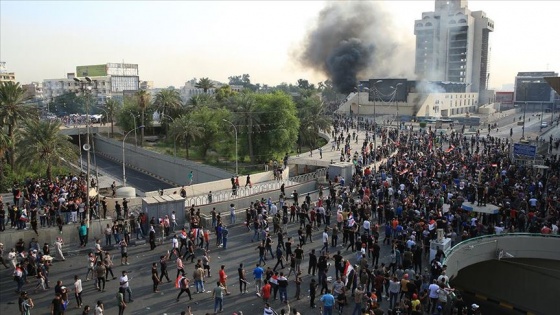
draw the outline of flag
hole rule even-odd
[[[448,153],[454,150],[455,147],[452,145],[446,150],[446,153]]]
[[[355,221],[352,214],[350,214],[348,218],[347,226],[349,227],[353,227],[355,223]]]
[[[345,283],[347,283],[350,275],[353,270],[354,272],[354,269],[350,262],[347,259],[346,262],[344,270],[344,274],[346,279]]]
[[[180,288],[180,281],[183,279],[181,278],[185,278],[181,275],[179,275],[176,279],[175,284],[175,288]]]

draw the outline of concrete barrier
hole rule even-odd
[[[187,177],[190,171],[193,171],[193,182],[198,183],[209,182],[229,178],[231,174],[221,169],[211,166],[157,153],[126,143],[125,142],[126,156],[126,164],[131,167],[167,182],[174,183],[178,186],[187,184]],[[115,161],[122,162],[122,142],[113,140],[99,135],[94,136],[95,147],[98,154]]]

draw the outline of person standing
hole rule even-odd
[[[328,291],[322,296],[320,300],[323,304],[323,315],[332,315],[333,307],[335,302],[335,298],[334,297],[330,292],[330,290],[326,290]]]
[[[85,247],[86,245],[87,229],[86,225],[84,221],[82,221],[80,227],[78,228],[80,244],[80,247]]]
[[[156,246],[156,237],[155,230],[153,225],[150,226],[149,237],[149,241],[151,250],[154,250]]]
[[[121,254],[121,265],[129,265],[128,260],[128,245],[125,239],[124,239],[120,241],[119,246],[120,244]]]
[[[131,289],[129,285],[129,279],[127,273],[127,271],[122,271],[122,275],[120,278],[120,288],[122,288],[124,289],[123,296],[123,302],[125,299],[125,293],[128,292],[129,296],[129,303],[134,301],[133,300],[132,297],[132,293]]]
[[[164,275],[166,279],[169,284],[170,280],[168,275],[167,264],[169,257],[169,253],[168,253],[165,255],[160,256],[160,272],[161,272],[159,277],[160,281],[164,281],[163,280]]]
[[[243,264],[242,262],[239,266],[238,270],[239,282],[240,293],[243,294],[247,293],[247,283],[245,269],[243,268]]]
[[[216,282],[216,286],[213,290],[212,296],[214,299],[214,314],[218,313],[223,311],[223,293],[225,288],[222,287],[220,282]]]
[[[50,309],[50,314],[53,315],[62,315],[64,314],[62,298],[60,297],[63,296],[59,293],[57,293],[56,292],[55,297],[51,302]],[[102,315],[102,312],[98,314],[100,314]],[[97,315],[97,311],[96,314]]]
[[[256,293],[259,294],[260,294],[264,272],[263,268],[261,268],[259,264],[256,264],[256,268],[253,271],[254,281],[255,279]]]
[[[79,308],[81,308],[82,304],[82,294],[83,290],[82,286],[82,282],[78,275],[75,275],[74,278],[75,282],[74,283],[74,290],[77,306]]]
[[[278,284],[280,297],[280,301],[286,303],[288,303],[288,295],[287,291],[288,283],[288,279],[284,276],[283,272],[280,272],[280,274],[278,278]]]
[[[219,282],[220,282],[222,287],[227,296],[228,295],[230,294],[227,289],[227,275],[225,271],[225,265],[221,265],[221,268],[219,272]]]
[[[158,287],[161,282],[161,281],[158,275],[157,265],[158,264],[154,262],[152,265],[151,272],[151,276],[153,283],[153,292],[155,293],[159,292]]]
[[[98,291],[102,291],[103,292],[105,291],[106,277],[106,269],[104,265],[101,261],[97,261],[97,267],[95,268],[95,272],[97,279],[97,285]]]
[[[198,264],[194,272],[193,273],[193,279],[195,282],[196,293],[203,293],[205,292],[204,285],[204,270],[200,264]]]
[[[94,309],[94,315],[103,315],[104,310],[104,306],[102,301],[100,300],[98,300]]]
[[[118,312],[119,315],[123,315],[126,307],[126,304],[124,299],[125,291],[127,291],[123,288],[121,286],[116,294],[116,299],[119,311]]]
[[[177,273],[176,278],[178,278],[180,274],[183,276],[185,275],[184,266],[183,262],[180,256],[176,258],[176,263]]]
[[[62,252],[62,248],[63,242],[61,238],[57,238],[54,244],[55,249],[59,259],[60,259],[63,261],[65,261],[65,258]]]
[[[112,256],[109,252],[105,252],[104,263],[106,270],[106,281],[110,281],[108,279],[109,273],[110,273],[113,280],[117,278],[114,275],[112,268],[114,264],[112,260]]]

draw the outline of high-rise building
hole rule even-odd
[[[466,0],[435,0],[435,12],[422,12],[422,19],[415,22],[416,47],[415,72],[420,80],[459,82],[468,84],[468,91],[484,93],[487,89],[489,74],[489,33],[494,30],[494,22],[482,11],[469,11]]]
[[[541,110],[545,109],[549,110],[553,108],[553,105],[560,103],[560,97],[545,79],[547,77],[559,77],[558,73],[551,71],[537,71],[533,72],[519,72],[515,78],[514,100],[514,104],[518,105],[525,106],[527,110]]]

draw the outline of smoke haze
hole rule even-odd
[[[414,39],[409,35],[409,40],[403,40],[391,22],[391,18],[379,2],[331,2],[320,12],[315,25],[307,34],[300,50],[296,52],[298,59],[303,66],[324,74],[332,81],[335,88],[342,93],[350,93],[356,85],[359,77],[364,80],[372,77],[405,76],[412,76],[414,64]]]

